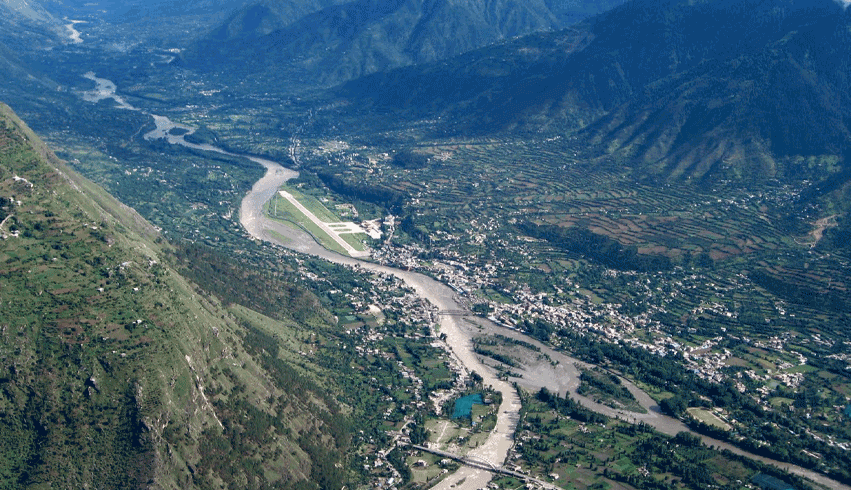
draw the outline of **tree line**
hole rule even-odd
[[[523,233],[532,237],[545,240],[554,246],[563,250],[580,254],[613,269],[646,272],[669,270],[673,267],[671,259],[666,256],[639,254],[635,246],[625,247],[615,240],[605,235],[594,233],[587,229],[576,227],[567,227],[556,225],[543,225],[526,221],[518,224],[518,229]]]

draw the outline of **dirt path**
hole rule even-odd
[[[809,248],[814,248],[822,238],[826,229],[838,226],[836,219],[838,215],[836,214],[817,220],[814,225],[815,227],[810,234],[812,241]]]
[[[806,237],[795,237],[794,240],[796,244],[808,246],[812,249],[818,244],[823,237],[826,229],[832,228],[838,226],[836,219],[839,215],[836,214],[819,219],[813,223],[813,228]]]

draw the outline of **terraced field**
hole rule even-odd
[[[724,198],[717,197],[721,192],[696,193],[685,186],[672,184],[659,190],[658,186],[637,182],[624,173],[589,167],[565,156],[573,153],[562,147],[538,146],[540,142],[520,143],[508,141],[489,141],[476,144],[421,146],[415,149],[425,154],[438,155],[425,169],[383,168],[385,185],[390,189],[412,197],[415,209],[422,209],[430,215],[452,215],[452,220],[441,220],[442,226],[460,226],[484,215],[502,218],[531,219],[536,222],[564,226],[579,226],[612,238],[624,245],[637,247],[640,253],[664,255],[674,258],[704,253],[714,260],[722,260],[748,254],[774,250],[789,245],[794,239],[777,228],[767,213],[766,202],[772,196],[761,196],[740,192]],[[339,169],[353,180],[366,177],[367,169],[348,166]]]

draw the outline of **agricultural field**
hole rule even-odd
[[[693,436],[683,433],[672,437],[664,436],[641,424],[633,425],[605,418],[591,422],[586,419],[588,414],[577,408],[568,409],[549,394],[528,394],[524,395],[524,412],[517,435],[518,442],[512,456],[510,465],[533,474],[547,475],[548,481],[565,489],[696,488],[715,485],[724,488],[743,488],[756,476],[767,472],[787,481],[791,478],[796,488],[807,488],[806,484],[795,478],[726,452],[718,452],[704,446]],[[504,477],[496,480],[500,488],[515,488],[519,483],[516,479]]]
[[[702,423],[719,428],[722,430],[730,430],[732,427],[716,415],[709,411],[697,408],[689,408],[687,411],[691,416]]]

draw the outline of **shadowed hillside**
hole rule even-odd
[[[659,178],[733,179],[758,180],[788,176],[802,177],[794,164],[795,158],[841,154],[851,135],[849,12],[831,0],[787,0],[779,2],[749,2],[738,0],[689,2],[638,0],[625,4],[567,31],[530,36],[499,46],[479,50],[445,62],[396,70],[350,82],[340,92],[358,112],[393,113],[412,119],[442,116],[455,123],[454,132],[546,131],[577,132],[598,148],[591,154],[607,154],[633,162],[637,174]]]
[[[189,48],[180,62],[186,66],[217,72],[230,70],[274,80],[329,85],[397,67],[443,59],[483,46],[528,33],[556,29],[618,4],[619,0],[598,2],[585,1],[561,3],[538,0],[467,0],[463,1],[437,0],[357,0],[350,2],[282,2],[266,1],[253,4],[238,12],[225,23]]]

